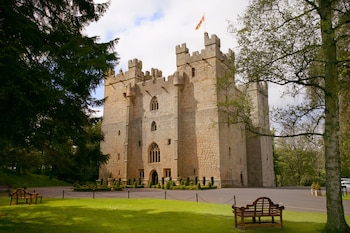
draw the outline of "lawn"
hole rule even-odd
[[[41,232],[60,233],[67,232],[78,233],[97,232],[158,233],[176,233],[180,232],[189,233],[203,233],[242,232],[242,230],[234,228],[233,216],[230,205],[154,199],[125,199],[121,198],[111,199],[57,199],[45,198],[42,204],[28,206],[24,204],[16,206],[9,206],[9,197],[0,197],[0,232],[36,233]],[[284,230],[277,227],[260,227],[248,228],[247,232],[282,232],[286,233],[305,232],[320,232],[324,226],[326,219],[326,215],[319,213],[306,213],[285,211],[284,216]],[[350,220],[349,216],[346,217]]]

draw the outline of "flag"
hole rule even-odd
[[[200,20],[195,29],[196,30],[198,30],[199,29],[201,25],[204,21],[205,20],[204,15],[203,15]]]

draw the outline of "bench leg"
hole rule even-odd
[[[241,217],[241,221],[242,229],[245,230],[245,225],[244,218],[244,214],[242,214]]]
[[[236,229],[237,227],[237,217],[236,212],[234,215],[235,227]]]
[[[283,224],[282,213],[280,215],[280,222],[281,228],[283,228]]]

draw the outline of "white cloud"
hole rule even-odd
[[[232,34],[228,33],[229,20],[234,22],[237,18],[238,14],[242,15],[249,2],[248,0],[223,0],[219,1],[207,0],[143,0],[145,1],[133,0],[124,1],[118,0],[112,0],[109,9],[99,21],[89,26],[86,31],[89,36],[99,36],[102,41],[108,41],[115,38],[120,38],[116,50],[120,57],[119,64],[116,68],[116,70],[122,69],[127,71],[127,64],[129,60],[136,58],[143,62],[143,71],[147,71],[152,68],[156,68],[160,69],[165,77],[173,74],[176,70],[176,62],[175,47],[185,42],[191,53],[195,51],[199,51],[204,48],[204,31],[208,31],[209,35],[216,34],[221,40],[221,49],[225,54],[229,48],[235,51],[236,44]],[[205,21],[197,32],[195,28],[203,14],[205,14]],[[96,98],[103,98],[103,88],[101,87],[96,92]]]

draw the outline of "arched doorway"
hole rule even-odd
[[[153,185],[159,184],[158,183],[158,175],[156,171],[154,169],[151,173],[151,180]]]

